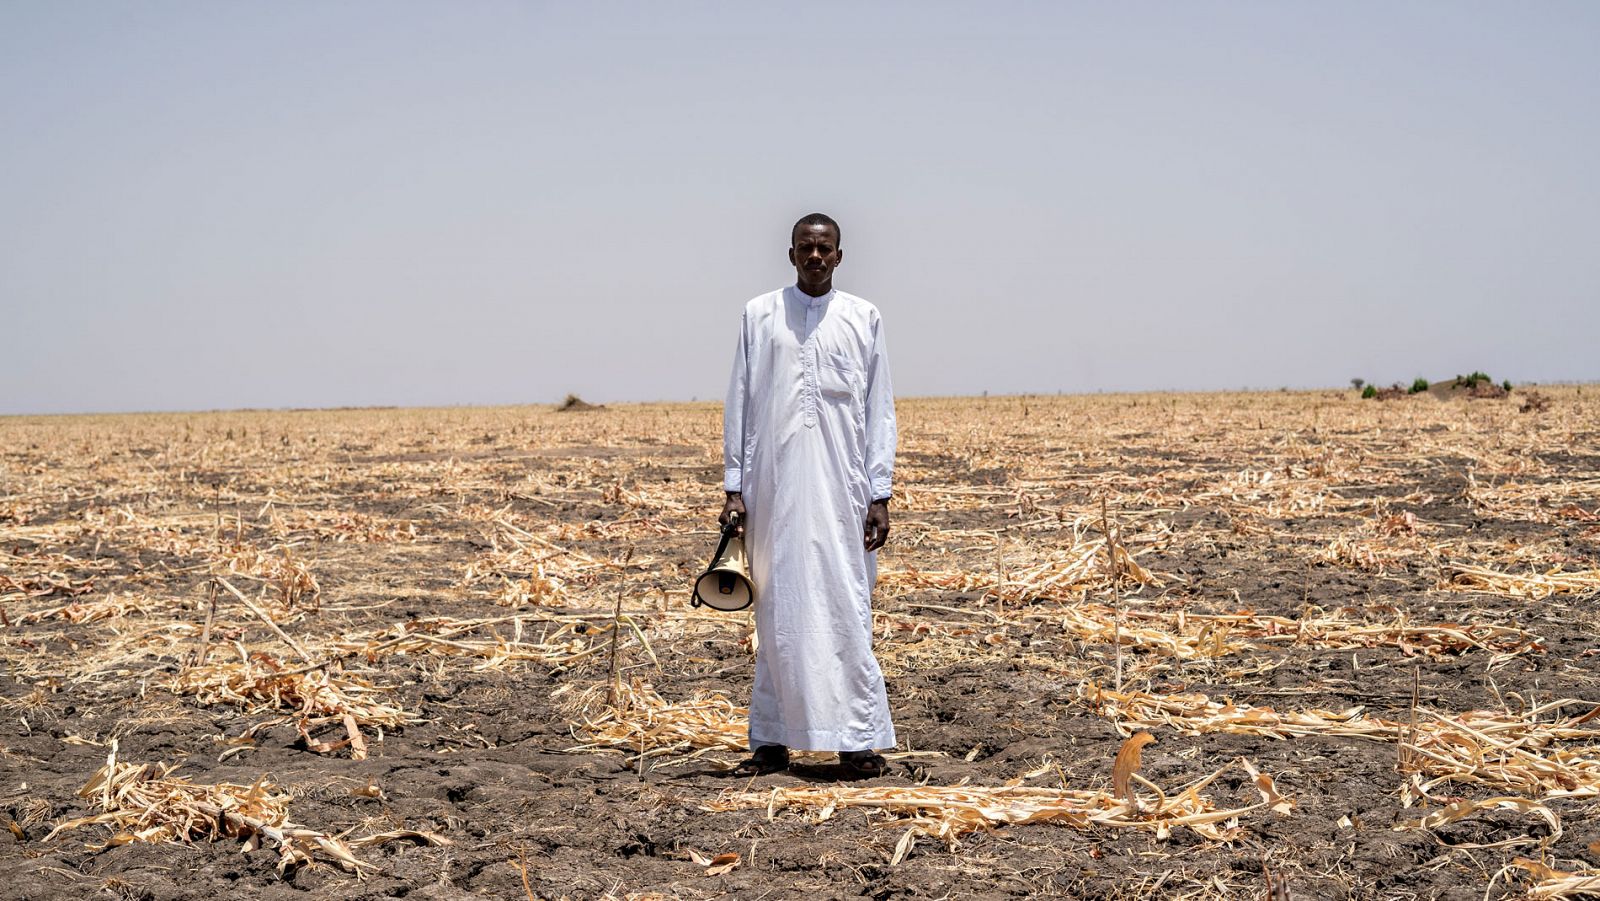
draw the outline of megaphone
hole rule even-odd
[[[754,584],[749,575],[749,565],[743,540],[734,536],[740,519],[736,513],[722,529],[720,541],[710,564],[694,583],[691,606],[706,606],[719,611],[730,612],[746,609],[754,602],[756,593]]]

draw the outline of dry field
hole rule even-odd
[[[753,898],[1572,898],[1600,891],[1600,666],[1595,640],[1600,570],[1600,388],[1549,389],[1546,408],[1523,410],[1523,399],[1358,401],[1352,392],[904,400],[894,528],[875,599],[877,644],[902,740],[885,779],[842,784],[819,756],[780,776],[734,779],[755,652],[750,617],[690,610],[685,589],[711,549],[719,501],[720,408],[713,404],[634,406],[565,414],[544,408],[282,412],[0,419],[0,874],[7,898],[156,899],[236,897]]]

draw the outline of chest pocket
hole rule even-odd
[[[860,396],[862,389],[862,378],[851,361],[845,357],[825,352],[819,355],[818,376],[818,388],[823,397],[836,402],[846,402],[855,400]]]

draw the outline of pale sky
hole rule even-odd
[[[730,3],[0,2],[0,413],[553,402],[573,391],[594,402],[721,397],[743,301],[793,281],[784,254],[792,221],[816,209],[841,220],[846,258],[834,283],[877,304],[884,316],[900,395],[1344,386],[1352,376],[1385,383],[1480,369],[1515,382],[1600,379],[1600,3]]]

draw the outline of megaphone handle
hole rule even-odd
[[[719,543],[708,566],[708,570],[717,563],[722,556],[729,542],[733,536],[733,529],[724,526]],[[730,526],[732,525],[732,521],[730,521]]]

